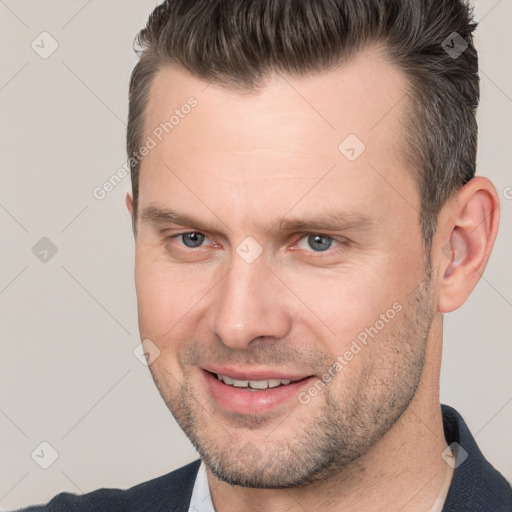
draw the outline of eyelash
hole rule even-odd
[[[325,234],[321,233],[303,233],[294,243],[295,246],[301,241],[306,238],[310,236],[318,236],[325,237],[332,241],[335,245],[334,247],[330,247],[324,251],[315,251],[311,250],[306,252],[319,255],[326,254],[332,254],[335,249],[346,245],[346,240],[342,241]],[[184,235],[191,234],[199,234],[205,236],[205,239],[210,239],[207,235],[201,232],[197,231],[188,231],[186,232],[182,232],[172,235],[167,238],[172,239],[178,239]],[[205,248],[202,245],[195,248],[188,247],[184,245],[179,246],[186,251],[197,251]],[[298,249],[301,250],[306,250],[304,249]]]

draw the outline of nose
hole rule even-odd
[[[266,265],[265,260],[260,256],[255,262],[247,263],[235,253],[231,268],[217,286],[217,294],[214,294],[214,303],[212,307],[211,327],[215,333],[225,345],[233,349],[243,349],[248,348],[253,340],[264,337],[282,338],[291,330],[292,312],[287,306],[288,298],[283,284]]]

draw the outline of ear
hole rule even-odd
[[[133,200],[133,196],[129,193],[127,193],[125,199],[126,206],[131,217],[132,221],[132,229],[135,235],[135,222],[134,213]]]
[[[490,256],[497,235],[499,220],[499,199],[495,187],[488,179],[479,176],[474,178],[469,182],[446,204],[443,213],[439,216],[438,233],[441,235],[437,245],[437,258],[440,263],[439,268],[439,285],[438,306],[439,312],[446,313],[458,309],[467,299],[482,276]]]
[[[133,218],[133,198],[131,194],[129,193],[127,193],[125,198],[126,206],[132,218]]]

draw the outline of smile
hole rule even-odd
[[[257,380],[241,380],[235,379],[225,375],[216,374],[217,378],[225,384],[232,387],[241,388],[249,388],[255,390],[264,390],[270,388],[276,388],[276,387],[289,385],[293,381],[290,379],[279,379]]]
[[[200,372],[207,393],[220,409],[226,412],[249,415],[263,415],[271,412],[281,410],[281,412],[300,405],[297,397],[301,390],[310,385],[315,378],[311,376],[298,375],[293,372],[288,373],[267,371],[263,370],[246,372],[235,368],[225,368],[223,372],[220,368],[209,368],[208,370],[204,369]]]

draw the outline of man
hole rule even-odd
[[[138,39],[141,57],[131,76],[127,146],[132,173],[132,195],[127,196],[136,242],[136,282],[141,336],[153,378],[167,406],[201,455],[200,461],[125,491],[104,489],[78,497],[63,493],[38,510],[229,511],[329,510],[336,511],[512,511],[512,491],[509,483],[485,460],[459,413],[438,403],[443,314],[461,307],[485,270],[498,229],[499,201],[491,181],[475,174],[478,89],[477,60],[470,9],[460,0],[385,1],[329,0],[168,0],[156,8]]]

